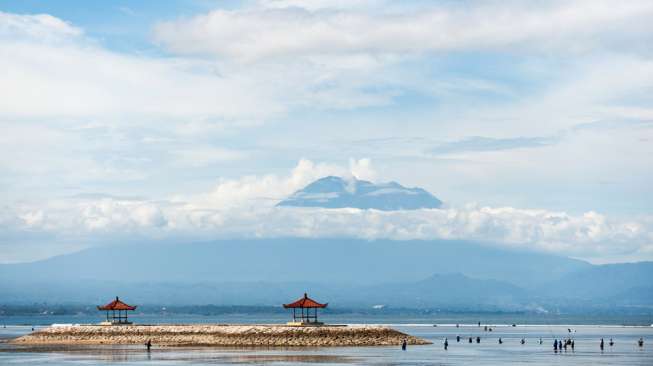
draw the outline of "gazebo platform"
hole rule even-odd
[[[97,309],[101,311],[106,311],[106,320],[99,324],[103,326],[114,325],[130,325],[133,323],[128,321],[127,311],[133,311],[138,307],[129,305],[120,300],[118,296],[114,300],[103,306],[97,306]]]
[[[289,326],[320,326],[325,324],[318,321],[318,317],[317,313],[318,309],[323,309],[327,307],[327,303],[322,304],[308,297],[306,292],[303,297],[289,304],[283,304],[284,308],[293,310],[293,320],[285,324]]]
[[[133,322],[129,321],[114,322],[110,321],[103,321],[99,323],[97,323],[101,326],[112,326],[129,325],[133,325]]]

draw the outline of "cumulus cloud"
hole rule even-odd
[[[653,31],[648,20],[653,15],[653,5],[647,1],[631,1],[618,7],[609,1],[587,1],[588,0],[539,2],[537,4],[491,1],[490,2],[401,3],[358,2],[354,5],[260,1],[251,6],[234,9],[221,9],[191,17],[159,23],[154,31],[155,39],[172,54],[216,62],[228,70],[246,67],[287,75],[286,84],[301,92],[289,94],[288,105],[350,109],[365,106],[391,105],[403,96],[431,97],[438,110],[427,117],[438,121],[438,134],[447,135],[447,139],[463,140],[470,137],[470,131],[479,136],[508,139],[516,136],[551,136],[582,121],[615,118],[648,118],[650,111],[640,100],[651,85],[649,34]],[[470,67],[469,57],[463,56],[471,51],[480,60],[487,58],[488,68],[497,70],[498,76],[478,72],[484,61]],[[488,103],[486,98],[474,98],[480,94],[513,103]],[[446,61],[454,55],[455,68]]]
[[[109,49],[70,22],[48,15],[0,14],[0,183],[5,193],[0,211],[0,245],[32,238],[68,246],[121,236],[159,238],[181,237],[203,239],[246,236],[351,236],[363,238],[468,238],[510,247],[529,248],[597,260],[653,258],[651,219],[642,215],[628,219],[590,210],[600,204],[648,210],[652,129],[621,124],[612,131],[568,131],[581,122],[639,120],[653,117],[649,98],[653,77],[650,58],[652,2],[636,0],[617,5],[606,1],[501,2],[387,3],[383,1],[336,2],[280,0],[243,3],[244,7],[207,13],[158,24],[153,36],[165,49],[163,57],[124,53]],[[371,180],[387,177],[432,188],[459,203],[482,199],[495,205],[451,205],[444,210],[395,211],[274,208],[275,202],[325,174]],[[247,172],[267,172],[266,161],[318,156],[344,161],[352,155],[384,159],[383,175],[374,169],[369,159],[351,160],[347,166],[302,160],[292,172],[242,176]],[[514,208],[548,205],[543,189],[585,213]],[[152,199],[105,197],[56,198],[69,194],[96,190],[121,195],[151,195]],[[354,140],[381,139],[355,151],[343,135]],[[597,189],[602,180],[619,181],[613,190]],[[434,147],[456,159],[433,159]],[[355,112],[356,108],[382,105],[389,109]],[[468,52],[474,56],[445,60],[447,55]],[[519,136],[560,136],[560,141]],[[208,189],[215,176],[241,177],[221,180]],[[493,75],[482,75],[488,62]],[[399,138],[393,144],[382,138],[390,136]],[[320,113],[338,109],[342,114]],[[238,167],[225,171],[228,162]]]
[[[630,1],[614,7],[614,2],[579,0],[543,3],[529,4],[512,2],[446,3],[433,6],[386,7],[387,11],[380,11],[381,5],[373,11],[367,6],[361,12],[359,3],[347,9],[337,6],[330,7],[319,2],[304,5],[293,2],[270,2],[275,5],[232,10],[219,10],[186,19],[162,22],[155,29],[155,38],[175,53],[212,55],[249,61],[280,57],[305,57],[325,55],[365,54],[377,57],[438,51],[502,48],[518,45],[526,48],[557,49],[576,52],[600,46],[602,42],[614,41],[614,34],[618,33],[620,37],[641,38],[643,29],[651,29],[646,19],[653,15],[653,7],[649,1]]]
[[[142,201],[134,202],[106,200],[86,202],[68,207],[64,210],[45,212],[41,210],[24,212],[15,219],[23,229],[48,231],[59,234],[63,232],[69,234],[74,230],[97,237],[120,237],[126,234],[135,233],[153,239],[165,237],[181,237],[195,240],[243,238],[303,237],[308,238],[331,237],[351,237],[371,240],[376,239],[416,240],[450,239],[474,240],[496,246],[556,253],[597,261],[608,261],[624,258],[651,259],[653,244],[653,218],[647,217],[634,220],[616,220],[592,211],[579,215],[570,215],[566,213],[505,207],[484,207],[473,205],[455,208],[402,211],[380,211],[374,210],[271,207],[245,208],[241,207],[201,208],[190,205],[180,205]]]
[[[349,163],[351,175],[357,179],[362,180],[374,181],[377,177],[377,174],[372,165],[371,159],[367,158],[357,160],[355,159],[350,159]]]
[[[341,75],[335,78],[314,67],[294,69],[291,73],[285,65],[264,65],[254,68],[183,57],[155,57],[114,51],[84,34],[83,30],[61,19],[48,15],[25,15],[0,13],[0,116],[0,167],[8,191],[13,190],[5,199],[16,199],[28,194],[25,186],[41,185],[38,190],[87,185],[91,182],[104,182],[109,185],[117,182],[143,180],[160,171],[167,176],[179,174],[178,168],[199,169],[218,164],[250,159],[252,149],[242,148],[243,137],[234,132],[261,126],[297,107],[337,109],[388,103],[390,94],[365,91],[360,88],[369,84],[365,77]],[[218,140],[230,136],[229,147],[222,147]]]
[[[310,183],[322,177],[331,175],[340,176],[351,176],[354,170],[358,170],[360,166],[364,166],[363,171],[372,172],[369,159],[351,160],[350,170],[337,165],[322,163],[317,164],[307,159],[301,159],[296,166],[288,176],[282,176],[271,174],[260,176],[247,176],[237,179],[223,179],[209,192],[197,195],[183,195],[174,197],[173,201],[187,203],[187,208],[194,209],[227,209],[235,207],[269,207]]]
[[[152,57],[117,52],[104,47],[101,42],[84,35],[83,31],[61,19],[48,15],[24,15],[0,13],[0,67],[5,71],[0,76],[0,117],[21,118],[91,118],[101,121],[111,120],[115,124],[130,124],[137,120],[150,122],[154,119],[193,121],[209,121],[214,124],[256,125],[268,119],[284,115],[294,107],[315,106],[328,109],[343,109],[388,103],[393,97],[392,91],[364,90],[373,80],[380,81],[380,77],[374,76],[383,65],[373,58],[354,56],[346,61],[330,60],[329,67],[303,63],[263,63],[253,67],[222,59],[205,60],[189,57]],[[206,34],[197,34],[199,38],[210,39]],[[333,75],[334,66],[340,71]]]
[[[0,39],[7,41],[13,41],[17,39],[27,39],[39,41],[51,41],[64,40],[82,35],[83,31],[79,28],[72,25],[60,19],[47,14],[27,15],[22,15],[0,12]]]
[[[347,173],[347,168],[302,160],[287,177],[271,175],[245,178],[221,182],[209,193],[164,201],[153,201],[107,197],[83,197],[48,203],[47,207],[26,205],[2,212],[0,226],[9,225],[20,230],[44,232],[66,237],[78,235],[96,238],[118,237],[130,234],[152,239],[169,238],[183,238],[197,240],[236,238],[309,237],[352,237],[372,240],[381,238],[401,240],[459,239],[474,240],[502,247],[532,250],[563,254],[595,261],[608,261],[626,258],[650,259],[653,254],[653,217],[642,217],[631,219],[617,219],[592,211],[577,215],[546,210],[480,206],[476,204],[438,209],[388,211],[349,209],[274,207],[275,202],[317,178],[330,174]]]
[[[224,123],[234,119],[256,119],[263,115],[271,116],[283,108],[259,93],[262,89],[251,87],[254,80],[244,75],[221,76],[216,74],[210,65],[193,61],[157,59],[125,55],[109,51],[100,47],[74,41],[64,44],[54,44],[50,42],[13,39],[0,43],[0,68],[6,71],[0,76],[3,87],[0,91],[0,115],[6,118],[48,117],[52,119],[91,117],[101,120],[113,120],[115,124],[126,123],[135,117],[198,118],[222,118]],[[255,103],[261,107],[256,109],[250,107]]]

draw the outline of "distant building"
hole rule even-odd
[[[283,304],[283,307],[287,309],[293,309],[293,321],[286,324],[290,325],[322,325],[323,323],[319,322],[317,313],[319,308],[327,308],[328,303],[321,304],[310,298],[304,292],[304,296],[298,300],[289,304]],[[298,314],[298,309],[300,310]]]
[[[106,321],[102,324],[114,325],[133,324],[128,321],[127,311],[133,311],[138,307],[129,305],[121,301],[117,295],[115,300],[103,306],[97,306],[97,309],[101,311],[106,311]]]

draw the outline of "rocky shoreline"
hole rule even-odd
[[[216,346],[239,347],[320,347],[345,346],[399,346],[405,338],[409,345],[431,344],[428,341],[403,333],[391,328],[382,326],[322,326],[302,327],[279,325],[227,325],[193,324],[191,325],[137,325],[115,326],[81,325],[49,327],[15,339],[10,343],[30,345],[65,345],[134,344],[143,345],[149,340],[156,346]]]

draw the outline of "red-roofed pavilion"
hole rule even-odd
[[[317,314],[317,309],[322,308],[326,308],[328,305],[328,303],[321,304],[310,298],[304,292],[304,296],[296,301],[289,304],[283,304],[283,307],[287,309],[292,307],[293,311],[293,323],[308,324],[319,324]],[[297,309],[300,309],[300,314],[297,314]],[[315,309],[311,315],[311,309]]]
[[[101,311],[106,311],[106,321],[112,324],[131,324],[128,320],[127,315],[127,311],[133,311],[138,307],[129,305],[121,301],[117,295],[114,300],[103,306],[97,306],[97,309]],[[116,316],[116,311],[118,312]]]

